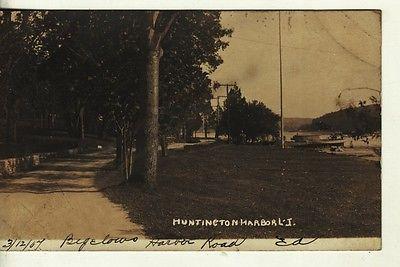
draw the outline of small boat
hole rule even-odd
[[[294,147],[315,147],[313,148],[320,147],[343,147],[345,142],[341,134],[333,134],[327,137],[319,134],[315,134],[303,135],[295,134],[297,135],[293,136],[290,142],[288,142],[288,145]]]

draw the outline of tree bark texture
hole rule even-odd
[[[136,137],[136,157],[133,178],[143,180],[148,187],[155,189],[156,185],[157,169],[157,161],[159,137],[158,113],[159,103],[159,65],[162,52],[161,43],[169,30],[178,13],[174,13],[170,16],[168,21],[161,30],[157,27],[157,23],[161,21],[160,11],[148,11],[147,22],[148,23],[147,42],[146,83],[143,99],[144,106],[142,106],[143,115],[142,118],[143,119]]]
[[[156,188],[157,165],[158,143],[158,132],[159,128],[158,121],[158,109],[159,87],[159,72],[160,48],[150,49],[146,66],[146,84],[144,96],[144,102],[146,104],[143,108],[143,123],[141,129],[138,133],[136,151],[136,157],[134,169],[134,174],[135,178],[144,181],[146,185],[152,188]]]

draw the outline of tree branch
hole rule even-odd
[[[158,34],[158,39],[156,45],[157,48],[158,46],[159,48],[160,44],[170,29],[170,28],[172,24],[176,18],[178,14],[178,12],[176,12],[172,14],[171,17],[161,33]]]
[[[159,16],[159,11],[151,11],[153,12],[149,12],[148,17],[149,22],[149,26],[148,31],[149,31],[148,38],[148,44],[151,48],[154,43],[154,39],[156,36],[156,29],[155,31],[156,26],[156,22]]]

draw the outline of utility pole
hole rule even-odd
[[[219,138],[219,134],[220,120],[220,106],[219,97],[217,97],[217,125],[215,131],[215,139],[218,139]]]
[[[230,118],[229,109],[227,106],[227,118],[228,130],[230,127]],[[226,85],[226,98],[227,96],[226,105],[228,101],[229,87],[231,85],[227,84]],[[228,143],[230,142],[230,137],[229,130],[227,131]]]
[[[283,92],[282,87],[283,89],[282,80],[282,46],[281,27],[281,11],[278,11],[278,15],[279,31],[279,66],[280,94],[280,114],[281,120],[280,127],[280,131],[281,147],[285,149],[284,131],[283,112]]]
[[[219,137],[219,129],[218,129],[220,125],[221,116],[220,111],[220,98],[227,98],[227,96],[223,96],[225,95],[221,96],[218,96],[215,98],[212,99],[217,99],[217,126],[215,130],[215,139],[218,139]]]

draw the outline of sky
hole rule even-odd
[[[381,90],[381,35],[380,14],[373,11],[281,11],[282,63],[283,113],[284,117],[314,118],[329,112],[335,111],[345,104],[353,101],[357,103],[361,99],[366,99],[372,95],[379,97],[379,93],[369,90],[345,90],[342,94],[341,99],[342,105],[338,105],[338,96],[343,89],[365,87]],[[223,83],[237,82],[247,100],[258,100],[263,102],[276,113],[280,113],[279,72],[279,17],[277,11],[224,11],[222,15],[221,23],[224,27],[233,28],[232,38],[227,38],[230,46],[220,53],[224,62],[211,76],[211,80]],[[214,95],[224,94],[224,90],[219,90]]]

